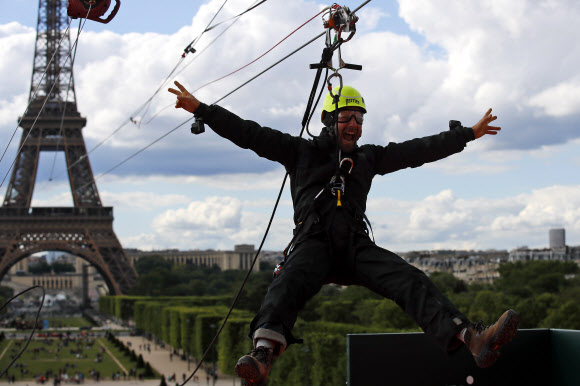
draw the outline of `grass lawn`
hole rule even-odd
[[[90,327],[94,325],[86,319],[82,317],[60,317],[62,318],[54,317],[46,318],[47,322],[48,320],[49,329],[57,328],[70,327]]]
[[[27,349],[17,361],[9,371],[11,375],[15,375],[17,381],[34,379],[38,374],[46,374],[48,370],[56,374],[63,370],[71,377],[80,372],[85,379],[92,378],[90,374],[91,370],[100,372],[100,379],[111,379],[112,374],[118,372],[122,375],[123,371],[98,342],[109,343],[105,338],[93,338],[84,336],[79,338],[64,339],[54,338],[36,338],[31,341]],[[14,340],[8,350],[0,360],[0,367],[6,366],[19,351],[24,347],[25,341],[19,340]],[[109,344],[107,346],[127,370],[134,368],[135,364]],[[6,340],[0,344],[0,353],[7,344],[10,340]]]
[[[136,362],[131,361],[130,357],[126,355],[111,342],[105,338],[101,338],[100,340],[107,348],[128,371],[136,368]],[[155,374],[155,378],[159,378],[161,376],[156,370],[152,368],[152,370]],[[139,369],[138,373],[143,372],[143,369]]]

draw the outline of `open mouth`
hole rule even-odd
[[[355,134],[353,133],[352,133],[347,132],[343,133],[343,139],[348,142],[354,142],[356,138]]]

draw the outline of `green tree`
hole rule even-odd
[[[481,320],[485,322],[489,322],[497,320],[498,317],[509,308],[509,299],[501,293],[485,290],[480,292],[476,295],[468,315],[468,318],[473,321]]]
[[[75,272],[76,270],[73,264],[64,262],[54,261],[53,261],[50,266],[52,271],[53,272],[57,274],[62,273],[71,272]]]
[[[519,328],[538,328],[543,320],[547,317],[549,313],[552,309],[557,307],[557,303],[558,299],[556,295],[549,293],[543,293],[543,294],[535,296],[531,298],[523,299],[516,304],[515,309],[520,315],[520,321]]]
[[[14,296],[14,290],[10,287],[4,286],[0,286],[0,297],[2,297],[8,299]]]
[[[551,310],[545,320],[541,322],[541,327],[548,328],[552,328],[571,329],[580,330],[580,304],[576,301],[568,301],[558,308]]]
[[[151,256],[147,256],[139,258],[135,264],[135,268],[139,276],[140,275],[145,275],[160,269],[165,270],[165,269],[169,270],[173,264],[162,257],[157,255],[153,255]]]
[[[237,303],[239,308],[257,313],[259,310],[268,288],[272,280],[272,273],[269,271],[265,272],[254,272],[249,278]],[[239,281],[236,286],[240,286],[242,281]]]
[[[392,301],[386,299],[378,304],[376,308],[372,319],[373,323],[373,327],[384,329],[388,328],[403,329],[410,329],[417,328],[417,325],[412,318],[401,309],[397,304]]]
[[[458,293],[465,292],[469,289],[466,284],[463,280],[456,278],[453,274],[444,272],[433,272],[429,277],[434,284],[443,292],[448,295],[454,293]]]
[[[339,296],[341,291],[336,285],[332,284],[327,284],[329,285],[324,285],[317,295],[316,295],[308,301],[303,309],[298,316],[306,321],[313,321],[320,320],[321,316],[320,309],[320,305],[324,302],[331,299],[337,299]]]
[[[42,274],[49,273],[51,272],[51,268],[49,264],[45,261],[41,261],[36,264],[32,265],[29,265],[28,269],[30,273],[38,275]]]
[[[339,293],[339,299],[346,301],[353,301],[357,302],[369,299],[383,299],[383,297],[379,295],[364,287],[356,285],[352,285],[342,289]]]
[[[523,298],[529,297],[533,294],[540,294],[545,292],[556,293],[573,283],[566,280],[566,275],[577,275],[580,269],[574,262],[552,261],[537,261],[523,262],[519,261],[514,263],[507,263],[500,265],[499,269],[500,277],[495,284],[495,288],[507,294],[511,294]]]

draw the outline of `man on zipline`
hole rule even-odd
[[[325,126],[320,135],[312,140],[292,136],[241,118],[216,105],[209,106],[200,102],[176,81],[179,90],[168,89],[177,96],[176,108],[182,108],[200,118],[218,134],[242,148],[250,149],[260,156],[281,163],[289,173],[294,210],[295,233],[290,251],[276,277],[270,285],[260,310],[250,325],[250,336],[255,348],[237,362],[235,373],[249,384],[266,384],[274,357],[279,357],[289,344],[302,342],[291,334],[300,309],[327,283],[361,285],[395,302],[444,350],[452,350],[464,342],[480,367],[489,367],[498,358],[500,347],[512,340],[517,331],[520,316],[513,310],[506,311],[495,324],[487,327],[471,323],[430,280],[425,274],[394,253],[379,247],[371,240],[365,221],[366,200],[374,177],[409,167],[418,167],[462,151],[468,142],[488,135],[496,135],[501,128],[488,125],[497,118],[488,110],[480,121],[472,127],[463,127],[459,121],[450,121],[450,130],[434,135],[385,146],[356,144],[361,135],[366,106],[360,92],[349,86],[337,87],[325,97],[321,120]]]

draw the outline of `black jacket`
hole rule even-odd
[[[320,138],[309,140],[284,133],[267,127],[263,127],[255,122],[242,119],[225,109],[216,105],[208,106],[202,103],[194,115],[201,117],[218,135],[228,139],[240,147],[253,150],[257,155],[282,164],[289,173],[291,184],[291,192],[294,208],[294,220],[296,224],[302,221],[315,196],[327,185],[336,171],[337,165],[336,143],[334,137],[329,136],[324,129]],[[347,180],[344,196],[351,208],[361,215],[365,213],[367,197],[371,187],[373,177],[378,174],[382,175],[409,167],[417,167],[429,162],[436,161],[463,150],[467,142],[475,139],[472,128],[462,127],[458,121],[450,121],[450,129],[439,134],[410,140],[400,143],[390,143],[386,146],[370,145],[357,146],[351,154],[342,153],[342,157],[352,157],[356,164]]]

